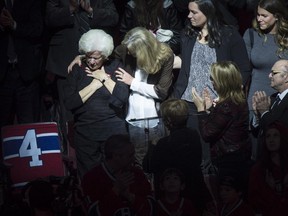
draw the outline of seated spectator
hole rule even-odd
[[[255,214],[251,206],[250,206],[244,201],[243,196],[243,186],[239,180],[239,177],[236,177],[232,175],[228,175],[230,176],[225,176],[220,179],[220,196],[221,202],[219,210],[219,216],[255,216]]]
[[[183,196],[193,201],[196,205],[199,211],[203,210],[207,202],[212,200],[208,190],[205,184],[201,169],[202,154],[200,137],[197,131],[186,127],[189,112],[188,114],[189,108],[186,101],[179,99],[168,99],[162,103],[160,109],[164,124],[170,132],[170,135],[159,140],[156,145],[150,145],[148,152],[145,157],[143,163],[143,167],[146,172],[154,174],[154,182],[156,197],[159,198],[160,188],[160,177],[164,170],[171,167],[177,168],[184,174],[186,181],[186,186],[183,192]]]
[[[287,215],[288,209],[288,141],[287,136],[288,132],[288,128],[280,122],[274,122],[268,126],[264,133],[262,144],[262,155],[258,162],[251,169],[248,193],[248,199],[255,211],[263,216],[282,216]]]
[[[160,188],[162,192],[161,198],[157,201],[155,213],[155,216],[167,216],[176,215],[195,216],[199,215],[192,201],[182,197],[181,193],[185,187],[185,178],[183,174],[180,170],[172,168],[167,168],[163,173],[160,180]]]
[[[30,215],[37,216],[54,216],[55,214],[53,207],[54,197],[53,189],[52,184],[47,181],[39,179],[40,180],[37,179],[28,183],[24,188],[23,191],[24,200],[26,201],[30,209]]]
[[[147,198],[151,193],[151,187],[144,174],[140,168],[133,166],[134,160],[134,152],[135,154],[134,146],[130,141],[128,135],[113,135],[106,140],[104,148],[105,159],[99,164],[85,174],[81,183],[84,194],[87,198],[88,215],[104,215],[110,216],[115,215],[119,216],[130,215],[143,215],[141,211],[146,211],[149,206]]]

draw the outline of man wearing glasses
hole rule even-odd
[[[253,129],[259,128],[257,131],[265,129],[269,124],[275,121],[279,121],[288,127],[288,60],[278,60],[272,67],[271,71],[269,75],[270,82],[270,86],[278,92],[274,94],[272,94],[269,98],[264,91],[256,91],[253,96],[252,101],[253,110],[255,115],[252,124]]]

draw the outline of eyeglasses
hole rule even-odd
[[[271,72],[270,72],[272,75],[273,76],[279,73],[282,73],[284,71],[279,71],[271,70]]]

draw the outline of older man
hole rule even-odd
[[[253,96],[252,101],[253,108],[256,118],[254,118],[253,127],[262,130],[266,128],[266,126],[275,121],[279,121],[284,123],[284,125],[288,126],[288,60],[278,60],[273,66],[269,75],[271,81],[270,86],[278,91],[270,97],[266,95],[265,91],[256,91]]]

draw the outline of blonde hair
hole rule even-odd
[[[163,64],[173,53],[170,47],[167,45],[158,41],[153,34],[146,29],[142,27],[136,27],[127,32],[121,44],[126,46],[132,56],[136,57],[136,59],[138,68],[143,69],[146,73],[151,74],[155,74],[161,69]]]
[[[241,104],[245,102],[246,100],[243,90],[242,81],[242,77],[238,67],[232,62],[230,61],[225,61],[221,62],[213,63],[211,67],[211,76],[214,82],[217,93],[218,93],[220,102],[225,100],[229,98],[230,99],[236,104]]]

